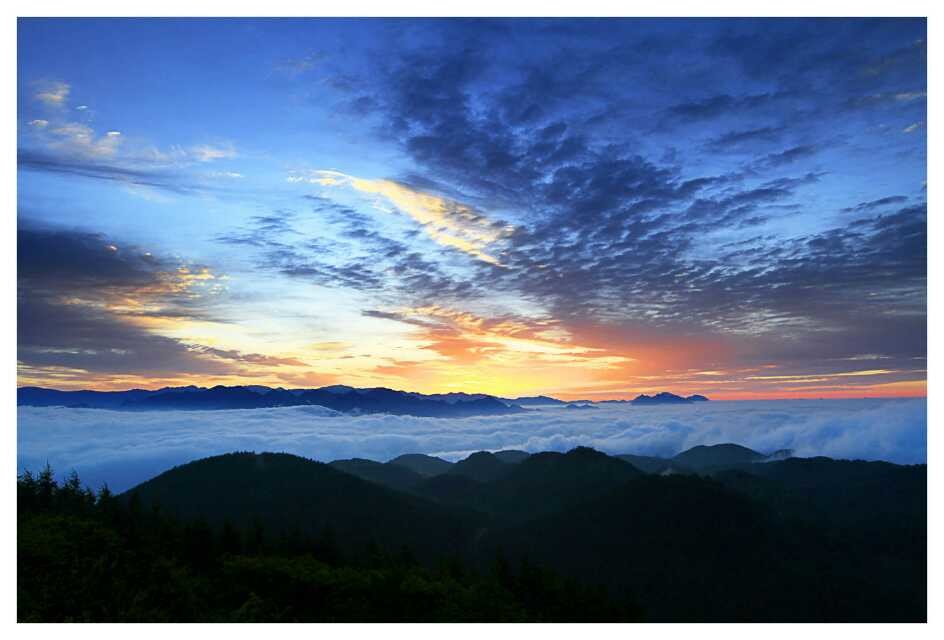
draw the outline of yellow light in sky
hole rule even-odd
[[[329,187],[348,186],[362,193],[382,196],[399,210],[420,224],[429,237],[440,245],[456,249],[481,261],[500,266],[500,260],[485,250],[512,231],[511,226],[500,226],[468,206],[445,198],[413,189],[405,185],[389,180],[375,180],[359,178],[334,171],[317,171],[309,178],[294,178]]]

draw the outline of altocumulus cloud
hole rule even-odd
[[[546,408],[515,416],[456,419],[421,418],[389,415],[345,416],[320,407],[300,407],[229,411],[128,413],[102,410],[28,407],[18,408],[18,468],[38,469],[48,461],[60,474],[75,468],[86,483],[97,486],[106,481],[113,490],[123,490],[169,468],[194,459],[236,450],[284,451],[324,461],[342,458],[360,457],[383,461],[406,452],[424,452],[455,460],[477,450],[511,449],[564,451],[582,444],[607,452],[670,456],[694,445],[736,442],[764,452],[790,447],[800,456],[824,455],[839,458],[879,459],[902,463],[926,463],[927,404],[925,399],[866,400],[721,402],[679,407],[635,407],[628,405],[602,405],[599,409],[576,412],[563,408]]]

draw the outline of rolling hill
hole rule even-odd
[[[234,453],[199,460],[177,467],[131,489],[124,494],[129,499],[134,495],[144,505],[156,503],[164,510],[185,519],[202,518],[216,527],[228,522],[245,528],[259,521],[272,532],[298,530],[307,534],[317,535],[327,528],[350,550],[362,549],[371,542],[394,549],[411,546],[417,554],[430,555],[465,552],[476,523],[466,515],[445,510],[420,498],[386,489],[324,464],[288,454],[266,453]]]

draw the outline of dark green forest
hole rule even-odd
[[[340,461],[329,465],[286,454],[235,453],[196,461],[170,470],[121,495],[85,487],[75,473],[58,482],[51,468],[18,476],[18,620],[35,621],[926,621],[926,466],[812,458],[755,463],[711,460],[711,468],[658,475],[589,448],[567,452],[502,457],[482,452],[424,475],[392,462]]]

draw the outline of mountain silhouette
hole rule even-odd
[[[498,523],[514,522],[551,512],[613,488],[642,473],[630,464],[586,447],[578,447],[566,453],[546,452],[534,454],[516,465],[507,465],[509,469],[492,481],[483,483],[474,481],[457,482],[447,478],[456,475],[451,473],[429,479],[415,489],[418,494],[448,505],[474,510],[489,515]]]
[[[641,394],[631,401],[633,405],[652,405],[675,404],[691,404],[698,400],[708,400],[703,396],[697,396],[683,397],[667,392],[661,392],[652,396]]]
[[[424,477],[436,476],[445,473],[452,467],[452,463],[437,457],[421,454],[404,454],[389,461],[388,464],[404,467]]]
[[[367,459],[353,458],[354,459],[337,460],[330,462],[330,466],[344,472],[383,486],[400,491],[408,491],[421,483],[425,477],[404,466],[381,463]]]
[[[680,468],[676,459],[625,455],[620,459],[589,448],[516,455],[517,463],[501,462],[500,455],[480,451],[455,464],[423,454],[407,454],[387,463],[352,458],[325,464],[287,454],[234,453],[203,459],[170,470],[119,496],[124,515],[73,485],[58,500],[60,512],[52,514],[43,475],[18,478],[18,511],[40,510],[18,541],[18,556],[31,571],[17,578],[28,583],[31,612],[47,600],[61,576],[46,572],[51,558],[70,576],[82,576],[119,561],[143,577],[107,592],[112,569],[89,584],[105,611],[123,592],[136,593],[160,564],[186,558],[204,568],[212,557],[219,563],[214,584],[228,585],[235,560],[256,573],[243,586],[236,608],[254,591],[263,589],[274,606],[292,595],[303,580],[321,585],[305,597],[316,597],[326,585],[356,579],[370,593],[378,566],[412,567],[414,558],[450,584],[476,570],[495,576],[499,584],[544,611],[572,601],[579,586],[600,590],[576,608],[589,613],[590,603],[609,599],[634,604],[619,615],[656,621],[913,621],[926,620],[927,536],[927,466],[818,458],[774,459],[736,444],[691,448],[676,457],[698,467],[696,471],[665,476],[659,465]],[[421,599],[431,578],[412,574],[383,588]],[[141,554],[143,518],[147,519],[152,552]],[[103,527],[117,527],[128,540],[123,542]],[[193,577],[201,586],[209,573]],[[463,608],[445,616],[461,618]],[[324,560],[311,564],[310,552]]]
[[[249,409],[314,405],[349,414],[380,413],[426,417],[464,417],[513,414],[526,411],[519,406],[492,396],[460,393],[427,395],[384,388],[359,389],[342,385],[335,385],[314,389],[295,389],[273,388],[258,385],[229,387],[219,385],[211,388],[195,387],[170,387],[151,391],[138,389],[112,392],[84,391],[63,391],[34,387],[17,388],[17,404],[24,406],[54,406],[127,410],[208,410]]]
[[[420,554],[463,553],[476,523],[458,512],[450,512],[420,498],[386,489],[325,464],[288,454],[268,453],[234,453],[199,460],[172,469],[127,491],[124,497],[136,496],[142,505],[158,504],[162,510],[186,519],[202,519],[215,526],[221,526],[226,522],[248,528],[258,522],[271,532],[296,530],[315,536],[328,529],[344,547],[359,550],[372,543],[395,550],[405,546]]]
[[[525,396],[514,398],[505,398],[504,400],[509,403],[521,406],[553,406],[567,404],[563,401],[552,397],[541,395],[537,396]]]
[[[683,467],[697,471],[703,471],[746,463],[751,463],[765,460],[767,456],[751,449],[735,444],[728,443],[715,445],[699,445],[680,453],[673,458],[673,462]]]
[[[529,452],[518,450],[503,450],[493,453],[497,458],[503,462],[510,464],[516,464],[521,462],[528,458],[531,454]]]
[[[675,465],[671,459],[651,456],[645,456],[629,454],[620,454],[613,456],[619,459],[627,462],[642,472],[649,474],[659,474],[674,469],[678,470],[678,465]]]
[[[514,467],[503,461],[493,453],[481,451],[472,454],[466,458],[455,463],[448,469],[447,474],[464,476],[479,482],[490,482],[507,475]]]

